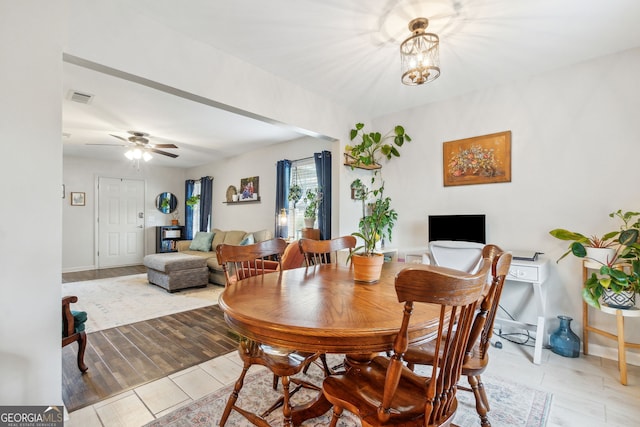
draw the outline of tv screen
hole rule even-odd
[[[429,241],[445,240],[474,242],[486,244],[485,221],[485,214],[476,214],[474,215],[429,215],[428,220],[428,235]]]

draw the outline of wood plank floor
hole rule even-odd
[[[89,333],[85,361],[89,369],[83,376],[76,365],[77,346],[76,342],[62,349],[62,369],[63,373],[62,390],[63,401],[70,412],[92,404],[114,395],[230,352],[237,348],[237,341],[226,325],[222,311],[216,305],[95,332]]]
[[[74,272],[62,273],[62,283],[92,280],[99,279],[146,273],[146,268],[142,265],[133,265],[135,266],[118,267],[103,269],[97,269]]]

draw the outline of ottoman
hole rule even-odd
[[[147,269],[148,282],[161,287],[172,293],[181,289],[196,287],[206,287],[208,283],[208,269],[206,263],[206,258],[192,255],[177,253],[162,253],[158,254],[151,254],[144,257],[143,263]]]

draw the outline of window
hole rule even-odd
[[[298,160],[292,161],[291,170],[291,178],[290,187],[297,183],[302,189],[302,198],[296,203],[295,210],[292,201],[289,201],[288,211],[290,224],[288,228],[289,237],[296,239],[301,238],[300,231],[304,226],[304,212],[306,205],[304,202],[304,195],[308,189],[318,189],[318,182],[314,158]]]
[[[198,231],[200,231],[200,210],[198,205],[195,205],[191,211],[192,220],[191,225],[191,236],[195,236]],[[201,180],[196,180],[198,181],[194,181],[194,185],[192,195],[201,195]]]

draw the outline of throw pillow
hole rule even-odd
[[[214,237],[214,233],[208,232],[197,232],[189,247],[190,250],[200,251],[207,252],[211,251],[211,247],[212,241]]]
[[[254,244],[255,242],[253,234],[248,234],[248,235],[244,237],[244,238],[240,243],[240,245],[247,245]]]

